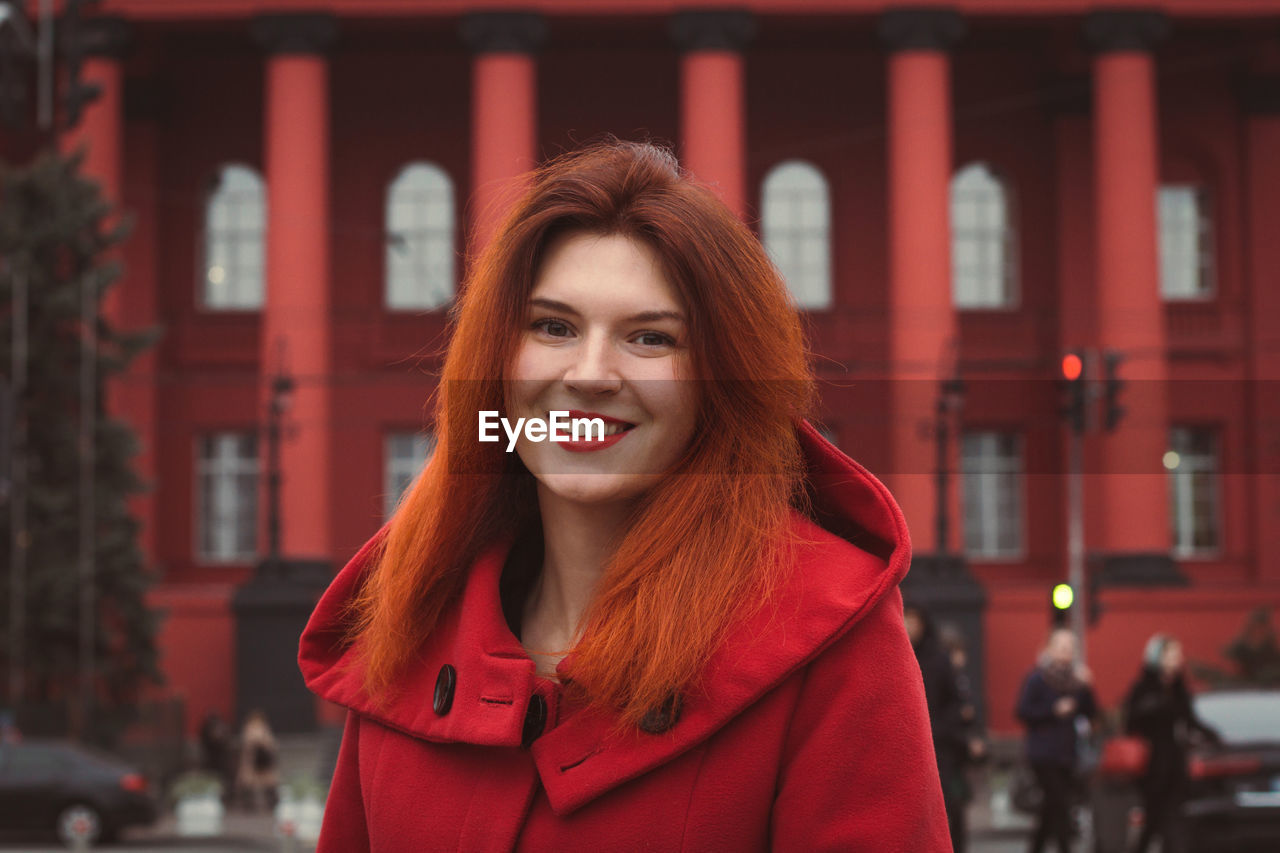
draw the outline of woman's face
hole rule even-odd
[[[571,501],[595,504],[634,500],[644,494],[684,455],[694,435],[699,402],[689,349],[687,313],[677,294],[661,272],[657,256],[648,245],[623,236],[576,233],[557,239],[548,250],[530,296],[527,320],[506,385],[507,419],[532,418],[548,420],[552,411],[568,411],[571,418],[603,418],[606,438],[568,442],[533,441],[522,431],[515,447],[521,459],[539,482],[539,490]]]
[[[1176,641],[1169,641],[1162,651],[1160,659],[1160,667],[1164,674],[1171,676],[1177,673],[1182,667],[1184,660],[1183,652],[1181,644]]]
[[[1075,637],[1071,631],[1064,629],[1058,629],[1053,632],[1048,643],[1048,652],[1050,659],[1059,664],[1071,663],[1075,656]]]

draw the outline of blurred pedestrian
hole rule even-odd
[[[1125,706],[1127,732],[1145,739],[1150,747],[1146,771],[1139,781],[1144,803],[1144,823],[1134,850],[1143,853],[1157,834],[1161,837],[1163,850],[1172,844],[1171,827],[1185,795],[1187,781],[1187,746],[1197,735],[1213,743],[1221,743],[1220,735],[1195,715],[1185,681],[1183,648],[1178,640],[1166,634],[1156,634],[1146,643],[1141,670],[1128,695]]]
[[[1052,838],[1061,853],[1069,853],[1071,829],[1070,809],[1077,767],[1077,719],[1091,720],[1096,716],[1097,708],[1090,670],[1076,662],[1076,643],[1074,634],[1067,628],[1053,630],[1035,668],[1024,679],[1015,713],[1027,728],[1027,757],[1042,793],[1040,810],[1030,849],[1034,853],[1039,853]]]
[[[229,800],[234,782],[233,767],[233,734],[227,722],[215,711],[211,711],[206,716],[200,728],[201,762],[202,769],[214,774],[220,782],[225,795]]]
[[[1271,613],[1267,607],[1256,609],[1250,614],[1242,631],[1222,653],[1236,664],[1238,678],[1246,683],[1257,684],[1280,684],[1280,648],[1277,644],[1275,632],[1271,624]]]
[[[251,811],[274,808],[279,781],[278,774],[278,746],[264,712],[255,708],[248,716],[242,728],[240,739],[240,757],[236,785],[238,799]]]
[[[966,704],[955,669],[947,652],[941,644],[932,618],[923,607],[910,602],[904,608],[904,624],[923,677],[935,753],[953,849],[958,853],[965,849],[965,811],[972,794],[965,773],[969,757],[969,723],[972,718],[972,707],[968,721],[965,717]]]
[[[939,626],[938,634],[940,642],[951,662],[961,703],[961,717],[965,723],[968,740],[968,761],[972,764],[982,763],[987,757],[987,744],[978,727],[977,712],[968,670],[967,648],[963,634],[956,626],[949,624]]]

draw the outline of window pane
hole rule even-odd
[[[952,274],[954,302],[958,307],[1007,307],[1014,303],[1012,248],[1014,243],[1006,188],[1000,179],[983,163],[975,163],[958,170],[951,183]]]
[[[761,205],[762,215],[761,227],[763,242],[799,307],[810,309],[827,308],[831,303],[831,214],[828,186],[825,178],[815,166],[801,161],[785,161],[772,169],[763,180]]]
[[[197,438],[197,556],[202,560],[239,562],[253,560],[257,551],[258,496],[259,478],[256,436],[252,433],[225,432],[206,435]]]
[[[441,167],[427,163],[414,163],[404,168],[389,187],[386,205],[386,299],[388,308],[429,310],[441,307],[452,299],[455,287],[455,207],[452,181]]]
[[[1220,544],[1220,493],[1218,437],[1215,428],[1176,426],[1170,429],[1169,447],[1180,455],[1178,467],[1169,471],[1170,487],[1170,509],[1175,551],[1185,555],[1218,551]]]
[[[1161,292],[1168,299],[1203,297],[1212,291],[1213,251],[1212,221],[1208,213],[1208,192],[1201,186],[1193,185],[1166,184],[1159,188],[1157,198]]]
[[[391,432],[384,437],[384,519],[389,519],[394,513],[402,496],[422,470],[434,450],[435,438],[431,432]]]
[[[204,267],[200,284],[203,306],[214,309],[253,309],[261,306],[263,295],[264,236],[266,219],[264,184],[256,171],[243,165],[227,165],[220,170],[216,187],[205,202]]]
[[[1018,434],[988,431],[969,431],[961,435],[961,467],[965,541],[965,549],[971,556],[1008,557],[1020,555],[1022,547],[1023,485],[1021,440]]]

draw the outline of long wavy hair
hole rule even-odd
[[[528,322],[528,302],[544,255],[553,240],[570,232],[625,236],[651,246],[688,314],[691,361],[701,389],[696,437],[681,463],[640,499],[595,591],[576,645],[570,688],[591,704],[618,714],[621,725],[635,725],[691,688],[725,631],[768,601],[787,562],[781,555],[790,507],[802,493],[803,460],[794,426],[812,404],[813,384],[801,323],[778,273],[755,236],[713,193],[684,174],[671,153],[652,144],[609,141],[558,157],[537,170],[487,247],[475,258],[455,309],[454,326],[434,404],[438,442],[431,461],[401,501],[376,550],[372,570],[356,599],[350,638],[359,642],[367,692],[375,701],[389,689],[463,588],[469,568],[483,550],[520,532],[540,528],[533,476],[499,443],[479,443],[475,434],[478,410],[504,410],[503,382]]]

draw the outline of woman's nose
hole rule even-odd
[[[587,395],[600,395],[616,393],[621,387],[622,379],[617,360],[619,355],[606,338],[587,338],[577,352],[578,357],[567,369],[564,376],[564,383],[571,389]]]

